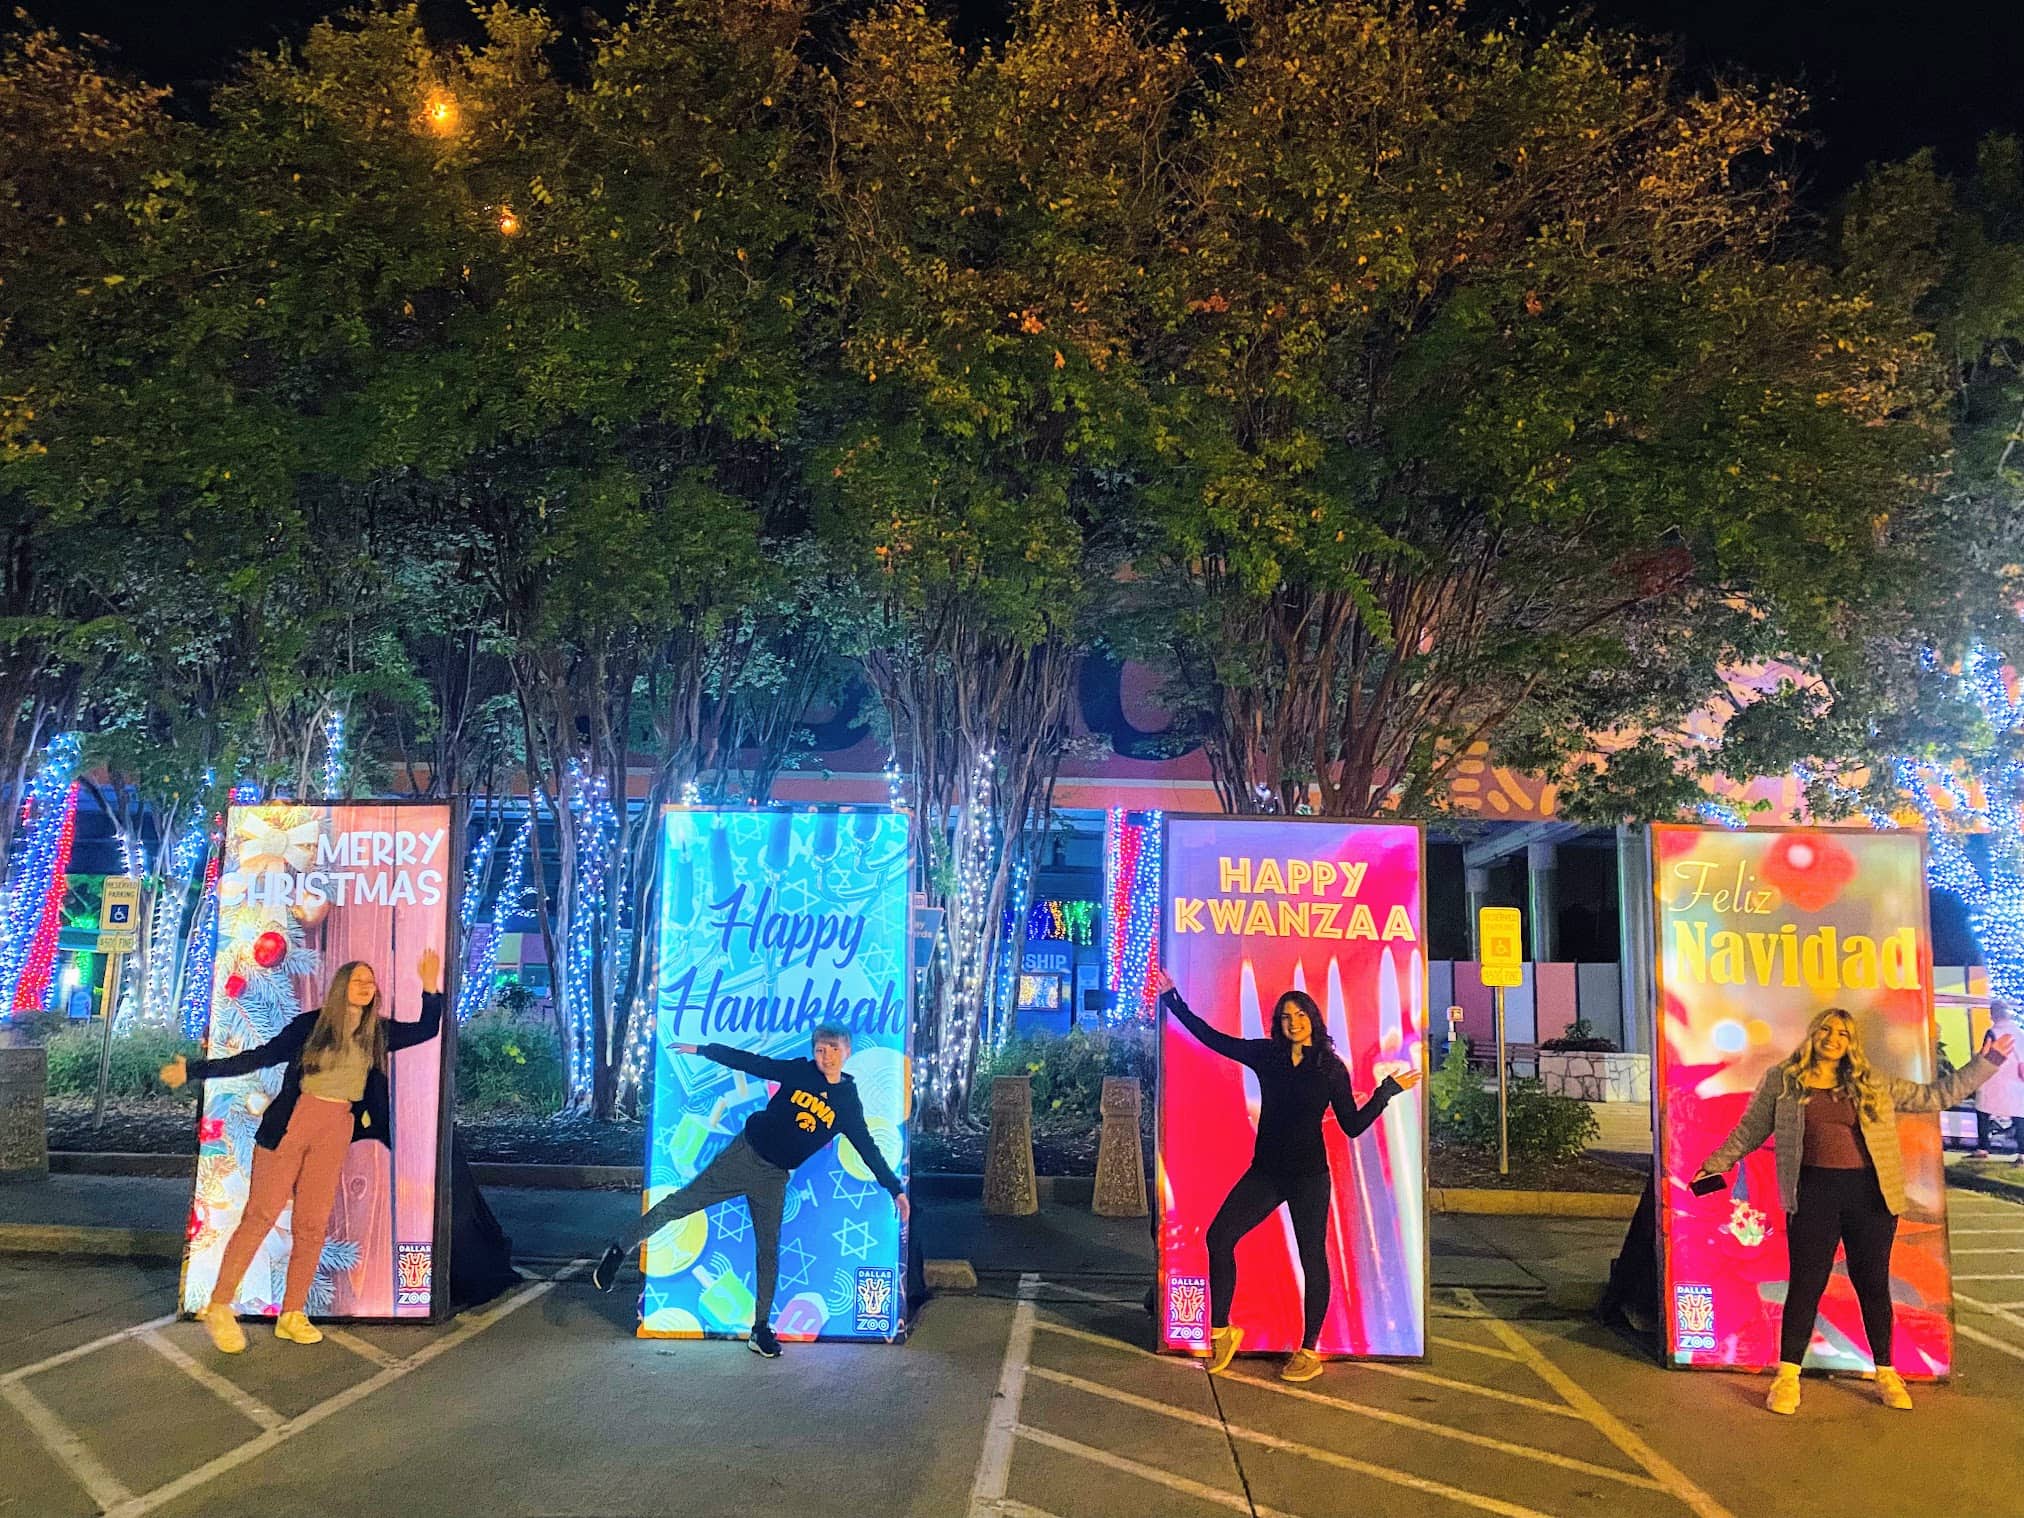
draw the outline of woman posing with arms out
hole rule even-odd
[[[421,954],[422,1016],[410,1024],[382,1018],[378,983],[370,966],[358,960],[339,967],[318,1010],[298,1015],[266,1043],[226,1058],[187,1061],[180,1057],[159,1072],[165,1085],[177,1089],[189,1079],[236,1076],[275,1065],[287,1065],[280,1092],[265,1110],[257,1133],[249,1190],[242,1217],[224,1251],[209,1304],[196,1314],[219,1351],[238,1354],[247,1344],[231,1305],[254,1253],[292,1198],[294,1205],[289,1261],[276,1336],[300,1344],[314,1344],[323,1338],[304,1311],[315,1278],[349,1145],[366,1138],[391,1146],[388,1055],[436,1038],[444,1011],[441,957],[432,948]]]
[[[1933,1112],[1957,1105],[1994,1073],[2011,1052],[2011,1037],[1993,1039],[1965,1069],[1927,1084],[1879,1075],[1865,1057],[1855,1019],[1844,1009],[1830,1008],[1814,1016],[1798,1049],[1766,1071],[1735,1130],[1699,1169],[1696,1180],[1721,1175],[1774,1135],[1781,1203],[1787,1215],[1788,1283],[1781,1319],[1780,1363],[1765,1404],[1773,1413],[1794,1414],[1800,1402],[1799,1372],[1839,1242],[1843,1246],[1873,1359],[1879,1397],[1889,1407],[1908,1411],[1912,1403],[1892,1360],[1891,1255],[1899,1217],[1906,1207],[1896,1123],[1897,1114]]]
[[[1302,1382],[1319,1376],[1323,1367],[1315,1348],[1329,1306],[1331,1289],[1326,1240],[1332,1186],[1322,1129],[1323,1115],[1332,1107],[1343,1132],[1354,1139],[1374,1123],[1389,1101],[1421,1080],[1418,1070],[1384,1078],[1368,1103],[1358,1108],[1347,1068],[1333,1048],[1315,1001],[1303,991],[1286,991],[1275,1004],[1270,1038],[1242,1039],[1217,1031],[1186,1006],[1169,974],[1160,969],[1151,982],[1163,1005],[1208,1049],[1249,1067],[1257,1076],[1261,1099],[1253,1161],[1222,1203],[1207,1232],[1212,1337],[1211,1374],[1225,1371],[1241,1345],[1242,1331],[1228,1325],[1236,1282],[1235,1248],[1239,1240],[1284,1204],[1289,1208],[1304,1282],[1302,1347],[1282,1367],[1282,1379]]]

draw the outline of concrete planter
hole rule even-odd
[[[44,1103],[46,1092],[46,1055],[40,1046],[0,1046],[0,1175],[47,1175],[48,1157]]]
[[[1538,1055],[1539,1074],[1548,1092],[1590,1102],[1648,1102],[1651,1094],[1650,1056],[1642,1054],[1581,1052],[1554,1052],[1542,1050]]]

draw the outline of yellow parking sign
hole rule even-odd
[[[1478,934],[1481,982],[1488,987],[1517,987],[1522,985],[1523,941],[1522,915],[1519,909],[1508,907],[1484,907],[1479,909]]]

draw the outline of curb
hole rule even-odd
[[[1469,1188],[1430,1188],[1429,1208],[1436,1213],[1513,1216],[1530,1216],[1628,1220],[1634,1216],[1640,1199],[1636,1193],[1554,1192]]]
[[[181,1234],[170,1231],[91,1226],[27,1224],[0,1224],[0,1254],[79,1256],[177,1262],[183,1257],[185,1240]]]

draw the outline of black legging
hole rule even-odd
[[[1326,1248],[1326,1233],[1332,1183],[1328,1171],[1305,1175],[1280,1176],[1254,1165],[1238,1179],[1216,1214],[1207,1232],[1211,1318],[1213,1328],[1227,1327],[1236,1280],[1235,1247],[1241,1238],[1269,1217],[1283,1202],[1289,1209],[1305,1284],[1302,1348],[1314,1349],[1330,1303],[1331,1287]]]
[[[1819,1303],[1830,1277],[1837,1241],[1845,1247],[1848,1276],[1857,1296],[1873,1360],[1878,1367],[1892,1366],[1893,1309],[1890,1293],[1891,1256],[1898,1220],[1884,1201],[1873,1168],[1856,1169],[1805,1167],[1801,1171],[1797,1211],[1787,1215],[1788,1285],[1781,1321],[1780,1361],[1799,1365],[1811,1340]]]

